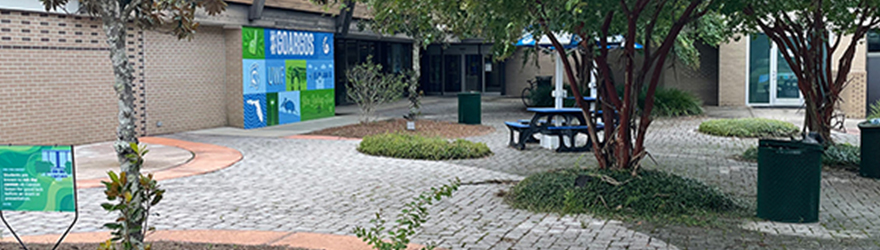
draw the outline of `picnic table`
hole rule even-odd
[[[534,113],[533,117],[529,120],[521,120],[514,122],[508,121],[504,123],[510,131],[510,137],[509,146],[522,150],[526,148],[526,143],[530,143],[535,142],[533,135],[540,133],[545,135],[558,136],[560,144],[556,151],[559,152],[575,152],[588,151],[592,145],[589,139],[585,145],[579,146],[576,145],[576,136],[581,133],[587,133],[589,128],[581,108],[530,108],[526,110]],[[604,128],[604,124],[598,122],[595,129],[599,130]],[[514,135],[514,132],[518,133],[518,137]],[[567,140],[569,144],[564,143]]]

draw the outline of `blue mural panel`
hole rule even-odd
[[[266,60],[266,69],[267,73],[266,77],[267,79],[267,83],[266,92],[269,93],[282,92],[286,91],[285,72],[285,60]]]
[[[243,97],[243,104],[244,128],[249,129],[265,127],[267,118],[267,101],[266,94],[244,94]]]
[[[266,79],[265,60],[245,59],[242,64],[243,70],[243,94],[247,94],[266,93]]]
[[[297,122],[301,121],[301,107],[300,91],[290,91],[286,92],[282,92],[278,93],[279,105],[278,109],[279,119],[279,124],[284,124]]]
[[[332,60],[310,60],[307,64],[307,68],[308,90],[333,89],[334,87],[334,65]]]
[[[247,33],[242,35],[243,71],[244,127],[247,129],[284,124],[325,117],[333,116],[335,108],[333,90],[335,84],[333,34],[329,33],[289,30],[243,27]]]
[[[320,59],[333,60],[333,34],[327,33],[289,30],[265,29],[265,59]]]
[[[314,33],[316,43],[320,45],[320,49],[317,51],[314,59],[321,60],[334,60],[334,41],[333,43],[334,35],[331,33]]]

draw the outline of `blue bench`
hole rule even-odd
[[[576,125],[574,126],[554,126],[546,127],[542,133],[558,136],[559,140],[559,147],[555,150],[558,152],[582,152],[590,150],[592,146],[591,140],[587,139],[587,142],[581,146],[576,145],[576,136],[582,133],[587,134],[589,130],[589,126],[585,125]],[[595,128],[597,131],[605,128],[604,123],[597,123]],[[570,144],[565,144],[566,138]]]
[[[538,142],[532,135],[538,132],[548,135],[554,135],[559,137],[560,145],[556,152],[574,152],[589,151],[591,144],[589,140],[586,145],[578,146],[574,143],[577,135],[583,133],[588,133],[589,127],[586,125],[562,126],[544,126],[543,122],[536,125],[531,124],[530,120],[520,120],[515,122],[506,120],[505,125],[510,131],[509,142],[509,146],[522,150],[525,149],[525,144]],[[600,130],[604,129],[604,123],[596,123],[596,130]],[[572,144],[567,146],[564,141],[566,137]],[[520,136],[515,136],[515,132]]]
[[[525,147],[525,143],[534,143],[538,141],[531,136],[532,133],[526,133],[526,131],[531,129],[530,122],[529,120],[521,120],[516,122],[506,121],[505,124],[510,131],[509,146],[523,150]],[[518,140],[515,140],[514,133],[515,132],[519,134]]]

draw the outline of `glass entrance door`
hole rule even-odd
[[[749,58],[748,95],[748,104],[757,106],[768,105],[801,105],[803,100],[797,85],[797,77],[795,77],[790,66],[784,58],[783,53],[791,53],[786,50],[782,51],[763,34],[760,34],[750,41]]]

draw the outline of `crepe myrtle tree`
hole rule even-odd
[[[748,34],[763,33],[780,48],[782,56],[791,68],[792,72],[798,79],[797,84],[800,91],[804,95],[806,109],[804,129],[821,135],[827,145],[834,144],[830,135],[832,116],[836,106],[841,99],[840,94],[849,82],[848,77],[858,44],[870,30],[880,24],[880,0],[745,0],[742,12],[737,15],[731,15],[731,20],[742,22],[740,29]],[[835,53],[842,53],[835,63],[834,58]],[[851,37],[848,41],[843,42],[843,37]]]
[[[225,10],[227,4],[221,0],[79,0],[81,12],[101,19],[109,47],[110,57],[115,78],[113,85],[118,99],[118,123],[116,141],[114,145],[121,171],[125,172],[129,183],[139,183],[142,161],[131,161],[129,156],[136,154],[131,145],[138,145],[134,114],[133,76],[134,69],[126,54],[126,32],[127,24],[143,29],[170,28],[172,33],[180,39],[189,38],[194,35],[199,24],[194,19],[194,15],[197,9],[201,8],[210,15],[215,15]],[[62,8],[71,0],[40,0],[47,11]],[[143,233],[139,231],[130,233],[131,237],[143,242]],[[142,204],[137,200],[144,197],[132,197],[134,204]],[[143,244],[139,244],[138,248],[143,250]],[[147,216],[139,216],[142,221]],[[142,224],[136,220],[135,224]]]
[[[547,36],[561,59],[566,79],[570,83],[579,83],[578,76],[589,77],[584,69],[595,63],[599,72],[598,95],[599,106],[603,111],[603,119],[606,123],[601,140],[592,120],[587,119],[589,127],[588,136],[593,141],[592,150],[600,168],[628,169],[636,174],[641,160],[648,154],[643,143],[652,120],[651,114],[654,104],[654,96],[663,70],[670,55],[678,55],[685,62],[696,62],[699,55],[693,45],[694,40],[701,40],[710,44],[722,42],[730,33],[728,29],[718,29],[724,24],[722,15],[736,9],[735,0],[564,0],[557,1],[543,0],[490,0],[484,1],[462,0],[422,0],[455,7],[437,7],[442,14],[436,19],[460,37],[478,37],[494,42],[494,53],[501,55],[509,55],[516,50],[514,42],[522,37],[523,31],[537,35]],[[582,41],[579,45],[580,56],[570,56],[558,39],[559,34],[573,34]],[[625,40],[620,59],[609,59],[608,39],[622,33]],[[589,106],[583,100],[578,84],[571,84],[572,91],[586,118],[591,116]],[[611,63],[621,63],[624,69],[624,77],[620,83],[612,81]],[[643,88],[646,92],[644,110],[638,111],[637,99]],[[623,85],[623,95],[619,96],[614,85]],[[633,42],[643,43],[644,48],[637,51]],[[615,114],[619,117],[617,126],[612,126]],[[637,54],[642,60],[636,60]]]

